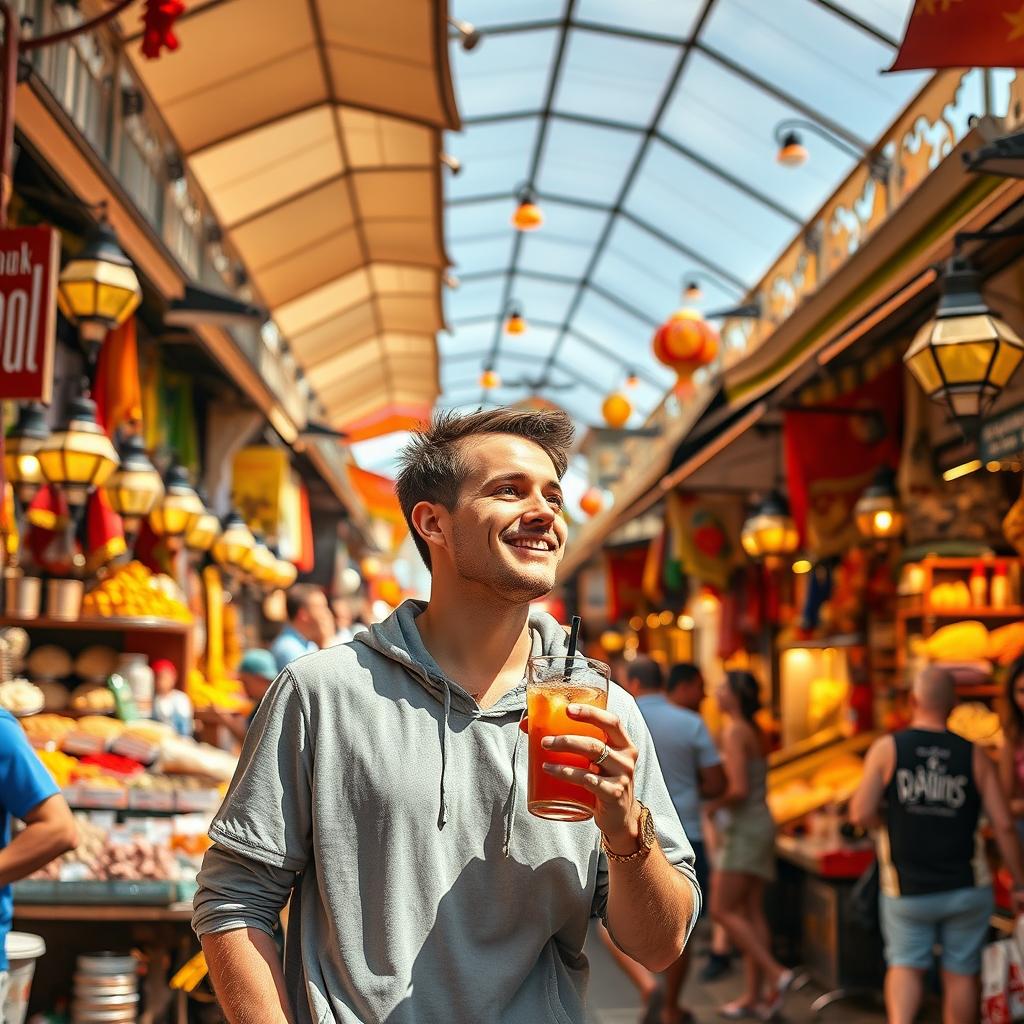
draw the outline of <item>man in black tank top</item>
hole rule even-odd
[[[932,965],[934,946],[942,947],[944,1021],[968,1024],[978,1021],[980,958],[993,906],[991,878],[978,823],[982,812],[989,818],[1005,864],[1014,880],[1014,911],[1024,912],[1024,865],[1016,830],[994,766],[984,751],[946,729],[946,720],[956,700],[954,680],[948,671],[932,666],[921,673],[913,686],[914,715],[909,729],[877,740],[866,754],[864,779],[850,803],[850,817],[855,823],[875,829],[881,888],[880,911],[887,966],[885,993],[889,1024],[911,1024],[920,1006],[924,974]]]

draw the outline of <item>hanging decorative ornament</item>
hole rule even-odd
[[[580,508],[587,516],[592,517],[597,515],[603,510],[604,504],[604,496],[601,490],[596,487],[590,487],[583,495],[580,500]]]
[[[519,190],[517,198],[518,204],[511,218],[512,225],[519,231],[525,232],[535,230],[541,227],[544,221],[542,212],[536,202],[536,193],[528,186],[524,186]]]
[[[658,360],[675,371],[680,378],[688,379],[697,368],[710,364],[717,357],[719,349],[719,336],[714,327],[706,321],[698,311],[688,308],[681,308],[673,313],[656,331],[652,340],[653,353]]]
[[[516,336],[524,334],[527,329],[527,324],[523,316],[522,310],[520,306],[516,304],[512,304],[509,308],[504,326],[505,333],[511,336]]]
[[[628,421],[632,413],[632,406],[628,399],[621,393],[613,393],[606,398],[602,406],[602,416],[610,429],[622,429]]]
[[[483,371],[480,378],[480,384],[483,389],[487,390],[498,389],[501,385],[501,379],[498,373],[490,367],[486,367]]]
[[[355,568],[349,566],[342,570],[340,578],[340,585],[342,593],[346,596],[351,596],[357,594],[360,590],[362,586],[362,578],[359,573]]]
[[[362,559],[360,563],[360,572],[363,578],[367,580],[374,580],[380,576],[383,571],[383,564],[377,556],[369,555]]]
[[[143,18],[143,36],[141,49],[144,56],[150,60],[159,58],[162,48],[172,52],[178,49],[180,43],[173,30],[175,22],[185,12],[185,3],[181,0],[146,0]]]

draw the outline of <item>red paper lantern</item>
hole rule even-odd
[[[718,332],[695,310],[683,308],[676,311],[656,330],[652,343],[653,353],[659,361],[673,369],[681,376],[688,376],[697,368],[711,363],[717,357],[719,346]]]
[[[580,500],[580,507],[585,514],[592,517],[601,512],[604,506],[604,497],[600,489],[596,487],[590,487],[583,495]]]

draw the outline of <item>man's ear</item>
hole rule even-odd
[[[424,501],[420,501],[413,509],[410,516],[413,528],[431,548],[436,547],[447,548],[448,542],[445,531],[449,513],[443,505]]]

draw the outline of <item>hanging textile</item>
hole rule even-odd
[[[106,339],[100,350],[96,370],[93,395],[97,405],[97,417],[100,424],[111,438],[123,424],[140,421],[143,417],[143,398],[140,380],[135,317],[130,317],[123,325],[107,334]]]

